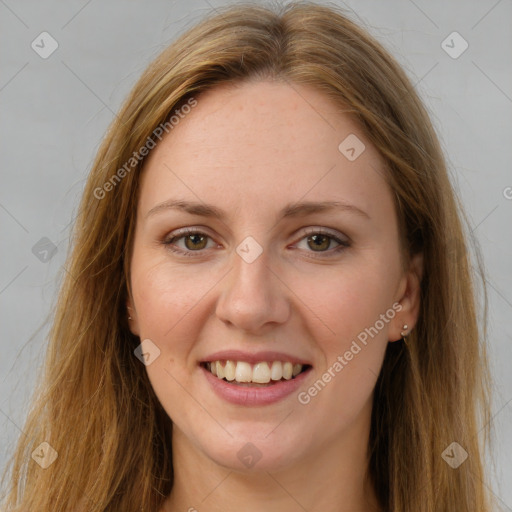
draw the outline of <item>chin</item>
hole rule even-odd
[[[265,430],[255,425],[248,428],[239,430],[237,434],[232,437],[226,434],[223,438],[209,441],[205,447],[203,444],[203,451],[207,457],[217,464],[231,470],[244,473],[273,472],[282,470],[293,464],[304,455],[304,440],[299,437],[295,438],[284,430],[278,434],[275,432],[268,435],[271,429]]]

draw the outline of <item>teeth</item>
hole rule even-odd
[[[252,378],[252,369],[250,364],[245,362],[237,362],[236,366],[235,377],[236,382],[251,382]]]
[[[224,369],[221,364],[220,361],[218,361],[211,364],[215,366],[215,371],[214,375],[216,375],[221,379],[225,377],[225,373]]]
[[[235,375],[236,377],[235,370],[235,363],[232,361],[227,360],[224,369],[224,374],[225,378],[229,381],[231,381],[235,380]],[[220,362],[217,363],[220,364]]]
[[[282,363],[278,361],[274,361],[272,364],[271,371],[271,379],[275,381],[280,380],[282,379],[283,373]]]
[[[252,370],[252,381],[258,383],[266,383],[270,382],[271,378],[270,368],[266,362],[262,362],[256,364]]]
[[[291,380],[293,371],[293,367],[292,363],[288,362],[285,362],[283,365],[283,378],[287,380]]]
[[[220,380],[224,378],[229,381],[235,381],[241,383],[250,383],[267,384],[273,381],[278,381],[282,379],[289,380],[301,373],[303,366],[302,364],[294,364],[287,362],[274,361],[270,363],[268,362],[260,362],[254,365],[243,361],[232,361],[228,360],[224,362],[218,361],[214,361],[207,364],[207,366],[213,375],[217,376]]]

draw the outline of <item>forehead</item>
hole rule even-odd
[[[176,196],[239,208],[263,207],[263,201],[266,208],[279,207],[307,196],[309,200],[350,199],[371,214],[375,207],[375,194],[382,196],[391,206],[391,196],[384,178],[384,165],[378,153],[352,118],[327,96],[308,86],[278,82],[248,82],[237,85],[222,85],[197,96],[197,105],[186,114],[181,113],[180,119],[150,154],[145,162],[140,201],[140,209],[147,212],[156,203]]]

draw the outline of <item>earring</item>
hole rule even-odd
[[[132,317],[130,316],[128,316],[128,320],[132,320]]]
[[[405,344],[407,344],[406,337],[408,334],[409,333],[401,331],[400,334]],[[408,325],[406,324],[403,325],[403,330],[406,331],[408,329]]]

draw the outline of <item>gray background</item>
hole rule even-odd
[[[0,361],[0,470],[20,433],[45,346],[46,319],[51,310],[67,249],[69,230],[86,177],[103,134],[121,102],[145,67],[170,41],[220,3],[212,0],[162,1],[96,0],[82,1],[0,0],[0,131],[2,182],[0,193],[1,258],[0,273],[1,356]],[[492,423],[496,430],[496,468],[492,471],[493,489],[504,510],[512,511],[512,465],[512,342],[512,329],[508,320],[512,314],[511,231],[512,207],[512,149],[512,0],[458,1],[354,0],[341,4],[400,60],[428,106],[447,155],[453,179],[470,217],[472,230],[482,249],[488,274],[490,347],[496,390]],[[51,56],[44,60],[30,46],[44,30],[50,33],[60,46]],[[456,59],[448,55],[440,44],[455,30],[468,42],[469,48]],[[56,253],[41,246],[44,237],[56,246]],[[455,51],[462,47],[456,38],[452,45]]]

